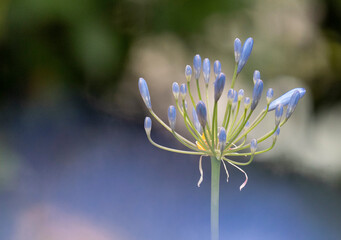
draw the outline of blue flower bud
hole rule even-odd
[[[226,143],[226,132],[224,128],[222,127],[221,126],[218,137],[219,141],[220,151],[222,152],[224,150]]]
[[[147,83],[146,82],[143,78],[139,78],[139,80],[138,84],[140,93],[143,100],[148,109],[151,109],[151,103],[150,96]]]
[[[300,98],[300,93],[299,91],[295,91],[291,97],[289,102],[288,105],[288,106],[286,114],[286,119],[289,119],[292,114],[294,111]]]
[[[246,97],[244,101],[244,105],[245,109],[248,109],[250,107],[251,103],[250,98],[248,97]]]
[[[274,92],[272,88],[269,88],[267,92],[266,98],[267,102],[267,104],[269,104],[273,97],[273,94]]]
[[[234,48],[235,62],[237,63],[239,62],[242,49],[242,44],[239,38],[236,38],[234,42]]]
[[[146,134],[149,135],[150,135],[152,125],[152,121],[151,121],[150,117],[146,117],[144,122],[144,126]]]
[[[168,112],[168,118],[170,127],[173,131],[175,129],[176,117],[176,110],[174,106],[172,104],[170,107],[169,105]]]
[[[195,129],[201,134],[202,134],[202,128],[200,122],[199,122],[197,114],[195,108],[193,107],[192,113],[194,125]]]
[[[234,89],[234,94],[233,92],[234,96],[232,104],[232,111],[234,111],[236,107],[238,100],[238,94]]]
[[[263,82],[262,80],[258,80],[255,85],[254,87],[253,94],[252,102],[251,106],[251,110],[254,110],[256,107],[261,97],[261,96],[263,89]]]
[[[193,60],[193,65],[194,69],[195,79],[199,79],[200,75],[201,67],[201,58],[199,54],[195,55],[195,56]]]
[[[234,97],[234,90],[233,89],[229,89],[227,94],[228,104],[232,104]]]
[[[219,60],[216,60],[214,63],[214,70],[215,78],[217,78],[217,77],[221,72],[221,64]]]
[[[280,133],[280,128],[279,125],[273,136],[273,140],[276,141],[278,136]]]
[[[242,89],[240,89],[238,93],[238,101],[241,101],[243,99],[244,95],[244,90]]]
[[[180,92],[182,99],[185,99],[187,92],[187,85],[185,84],[181,84],[180,88]]]
[[[249,128],[250,124],[250,122],[248,120],[244,126],[244,131],[245,131]]]
[[[202,127],[205,128],[207,121],[207,113],[205,103],[203,101],[199,101],[197,105],[196,106],[196,111],[198,119]]]
[[[256,152],[257,148],[257,140],[256,139],[252,139],[250,145],[250,149],[252,154],[254,154]]]
[[[205,84],[208,85],[210,77],[210,62],[208,58],[205,58],[203,61],[203,73]]]
[[[253,75],[253,79],[254,85],[260,78],[261,80],[260,74],[261,73],[257,70],[255,70]]]
[[[279,104],[281,105],[278,105],[275,111],[275,125],[278,126],[281,120],[283,113],[283,105]]]
[[[282,104],[284,106],[288,105],[290,99],[295,91],[299,91],[300,95],[300,99],[301,98],[305,95],[306,91],[304,88],[297,88],[293,89],[284,94],[280,97],[276,99],[270,103],[268,111],[272,111],[272,110],[276,109],[276,107],[280,104]]]
[[[247,61],[251,53],[253,46],[253,40],[252,38],[248,38],[245,42],[242,48],[242,50],[240,56],[239,63],[238,61],[237,74],[239,74],[240,73]]]
[[[192,69],[190,65],[186,65],[185,70],[185,76],[188,83],[191,79],[192,73]]]
[[[226,78],[224,73],[220,73],[217,78],[215,82],[214,83],[214,96],[215,102],[217,102],[221,96],[222,93],[224,88],[225,82],[225,80]]]
[[[172,91],[175,99],[177,100],[179,96],[179,84],[176,82],[175,81],[172,85]]]

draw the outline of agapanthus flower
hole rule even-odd
[[[226,164],[229,164],[242,172],[245,176],[245,180],[240,187],[240,191],[245,186],[248,180],[247,173],[239,166],[245,166],[251,163],[256,155],[267,152],[274,147],[281,128],[292,115],[299,101],[307,91],[303,88],[294,88],[273,101],[274,91],[271,87],[266,91],[266,105],[257,116],[253,117],[262,96],[264,84],[258,70],[254,70],[253,79],[254,85],[252,97],[246,97],[243,89],[235,89],[235,80],[245,65],[250,56],[253,46],[253,38],[248,38],[244,44],[237,38],[234,43],[235,63],[235,70],[231,82],[222,71],[220,61],[216,60],[212,66],[215,79],[210,85],[211,68],[209,59],[205,58],[202,64],[200,54],[195,55],[193,62],[194,75],[192,76],[192,69],[188,64],[185,68],[185,78],[181,86],[175,81],[171,87],[174,97],[174,103],[168,109],[168,125],[155,114],[152,108],[147,82],[141,77],[138,82],[139,88],[143,100],[151,115],[172,134],[181,143],[190,150],[181,150],[163,146],[154,142],[151,137],[151,129],[152,123],[150,118],[146,116],[144,125],[148,139],[154,146],[168,151],[185,154],[200,155],[199,165],[200,175],[199,186],[203,179],[202,157],[208,156],[214,161],[220,161],[224,166],[228,180],[229,173]],[[274,125],[263,136],[249,140],[248,134],[274,109]],[[176,131],[176,114],[180,115],[193,139],[186,138]],[[265,149],[259,150],[257,145],[272,137],[272,143]],[[194,99],[191,87],[192,77],[196,80],[196,88],[198,99]],[[212,99],[213,109],[210,109],[208,90],[212,86],[214,90],[214,98]],[[202,74],[204,82],[204,90],[206,94],[206,99],[202,98],[199,81]],[[187,99],[193,106],[192,114],[188,114]],[[218,113],[218,104],[222,104],[226,112]],[[227,96],[227,101],[220,101],[224,91]],[[248,161],[243,160],[245,156],[249,157]],[[229,90],[224,87],[230,83]],[[240,156],[240,160],[235,159]]]

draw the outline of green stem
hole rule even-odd
[[[238,65],[236,62],[235,67],[232,79],[231,88],[232,90],[234,88],[236,77],[237,79],[237,71]]]
[[[211,240],[219,240],[219,193],[220,173],[220,167],[221,163],[217,158],[212,156],[211,159]]]

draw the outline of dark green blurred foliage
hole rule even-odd
[[[101,95],[104,90],[114,88],[124,70],[127,59],[129,48],[134,38],[156,32],[169,31],[180,35],[184,39],[194,32],[200,31],[203,20],[207,16],[213,13],[220,13],[227,14],[232,10],[243,6],[241,1],[198,1],[194,0],[184,1],[179,0],[157,1],[115,1],[75,0],[71,1],[61,0],[16,0],[1,2],[2,13],[0,34],[0,100],[33,98],[37,94],[45,94],[59,88],[81,91],[95,98]]]
[[[341,96],[340,92],[341,88],[341,13],[341,1],[337,0],[324,0],[325,6],[325,15],[321,26],[328,41],[329,54],[330,72],[326,73],[321,73],[321,75],[316,77],[312,85],[312,88],[314,92],[317,108],[322,107],[325,105],[331,105],[341,101]],[[323,84],[321,84],[321,79],[323,79]]]

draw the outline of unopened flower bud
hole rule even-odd
[[[151,131],[152,123],[151,119],[149,118],[151,117],[146,117],[144,122],[144,126],[146,134],[149,136]]]
[[[262,80],[258,80],[255,85],[254,87],[253,94],[252,102],[251,106],[251,110],[254,110],[258,104],[259,100],[260,100],[263,89],[263,82]]]
[[[209,84],[210,74],[210,62],[208,58],[205,58],[203,61],[203,73],[205,84],[207,85]]]
[[[257,149],[257,140],[256,139],[252,139],[250,145],[250,149],[252,154],[256,154],[255,153]]]
[[[205,103],[203,101],[199,101],[197,105],[196,106],[196,111],[198,118],[199,121],[203,129],[204,128],[205,128],[207,121],[207,113]]]
[[[252,38],[248,38],[243,45],[238,64],[237,70],[237,74],[240,73],[247,61],[251,53],[253,46],[253,40]]]
[[[226,78],[224,73],[220,73],[217,78],[215,82],[214,83],[214,96],[215,102],[217,102],[221,96],[222,93],[224,88],[225,82],[225,80]]]
[[[215,78],[217,78],[217,77],[221,72],[221,64],[219,60],[216,60],[214,63],[214,70]]]
[[[143,100],[148,109],[151,109],[151,103],[150,96],[147,83],[146,82],[143,78],[139,78],[139,80],[138,84],[140,93]]]
[[[175,81],[172,85],[172,91],[175,99],[177,100],[179,96],[179,84],[176,82]]]
[[[169,105],[168,112],[168,118],[170,127],[173,131],[175,129],[176,117],[176,110],[174,106],[172,104],[170,107]]]
[[[195,55],[195,56],[193,60],[193,64],[194,70],[195,79],[199,79],[201,70],[201,58],[199,54]]]
[[[185,76],[188,83],[191,79],[192,73],[192,69],[190,65],[186,65],[185,70]]]
[[[187,92],[187,85],[185,84],[181,84],[180,88],[180,92],[182,99],[185,99]]]

